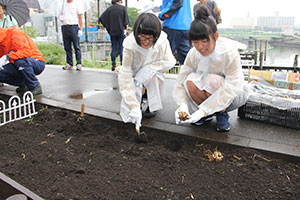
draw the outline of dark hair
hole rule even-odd
[[[0,5],[4,11],[6,10],[6,6],[2,4],[0,4]]]
[[[197,40],[206,39],[210,40],[210,36],[214,37],[212,38],[216,37],[214,36],[217,31],[217,28],[216,23],[213,17],[209,15],[209,11],[206,6],[200,6],[196,11],[194,20],[191,24],[188,34],[190,44],[192,40]]]
[[[139,36],[140,34],[153,35],[154,39],[152,44],[154,46],[161,33],[161,24],[157,16],[151,13],[143,13],[139,15],[134,24],[133,31],[134,29],[134,35],[136,42],[141,46]]]
[[[111,0],[112,5],[113,4],[117,4],[116,3],[122,0]]]

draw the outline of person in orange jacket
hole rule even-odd
[[[42,92],[41,86],[36,76],[42,73],[45,67],[45,60],[33,40],[22,31],[21,30],[9,28],[7,29],[0,28],[0,82],[6,83],[11,85],[18,86],[16,92],[21,94],[29,90],[35,95],[41,94]]]

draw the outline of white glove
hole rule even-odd
[[[134,79],[136,80],[136,82],[140,83],[144,86],[148,85],[148,84],[151,80],[154,74],[154,72],[151,72],[150,68],[147,64],[146,66],[143,66],[137,73]]]
[[[181,121],[179,118],[179,112],[184,112],[188,115],[188,119],[190,115],[187,104],[186,103],[182,103],[177,109],[175,112],[175,118],[176,124],[182,123],[185,121]]]
[[[182,121],[182,123],[194,123],[198,121],[203,117],[204,117],[204,112],[200,109],[196,111],[191,115],[190,116],[188,120]]]
[[[136,124],[136,127],[140,127],[141,126],[142,114],[141,109],[137,106],[138,107],[134,107],[129,114],[129,115],[131,119],[133,124]]]
[[[60,22],[63,23],[64,21],[64,15],[60,15],[59,18]]]
[[[4,55],[0,58],[0,65],[1,69],[3,65],[4,66],[8,60],[7,61],[7,57],[8,56]]]
[[[80,38],[83,34],[82,30],[78,30],[78,37]]]

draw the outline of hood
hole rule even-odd
[[[244,44],[237,41],[232,40],[227,38],[221,37],[220,36],[216,43],[215,53],[222,54],[230,51],[234,49],[246,49],[247,47],[248,46]]]

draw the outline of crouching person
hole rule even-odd
[[[0,82],[6,83],[18,87],[16,91],[21,94],[29,90],[35,95],[41,94],[42,92],[41,86],[36,76],[42,73],[45,67],[45,60],[36,45],[30,37],[20,30],[16,29],[6,29],[0,28]]]
[[[138,130],[141,125],[142,116],[147,117],[153,117],[156,111],[162,109],[162,99],[164,80],[163,73],[175,65],[175,59],[172,54],[166,34],[161,31],[161,25],[159,20],[154,14],[148,13],[142,13],[137,19],[133,27],[134,31],[125,39],[123,44],[124,48],[122,65],[118,74],[118,79],[120,91],[122,98],[120,110],[120,114],[124,122],[131,122],[135,124]]]
[[[196,12],[195,20],[192,23],[189,32],[189,39],[193,47],[189,52],[178,76],[176,85],[173,92],[173,96],[179,107],[175,112],[175,117],[176,123],[191,123],[197,125],[201,125],[206,122],[211,120],[214,115],[216,116],[216,131],[225,132],[230,130],[230,125],[228,112],[238,108],[244,104],[247,100],[249,95],[249,91],[244,80],[240,58],[238,51],[240,43],[227,39],[219,37],[214,19],[210,17],[207,8],[201,6]],[[189,105],[193,112],[190,116]]]

